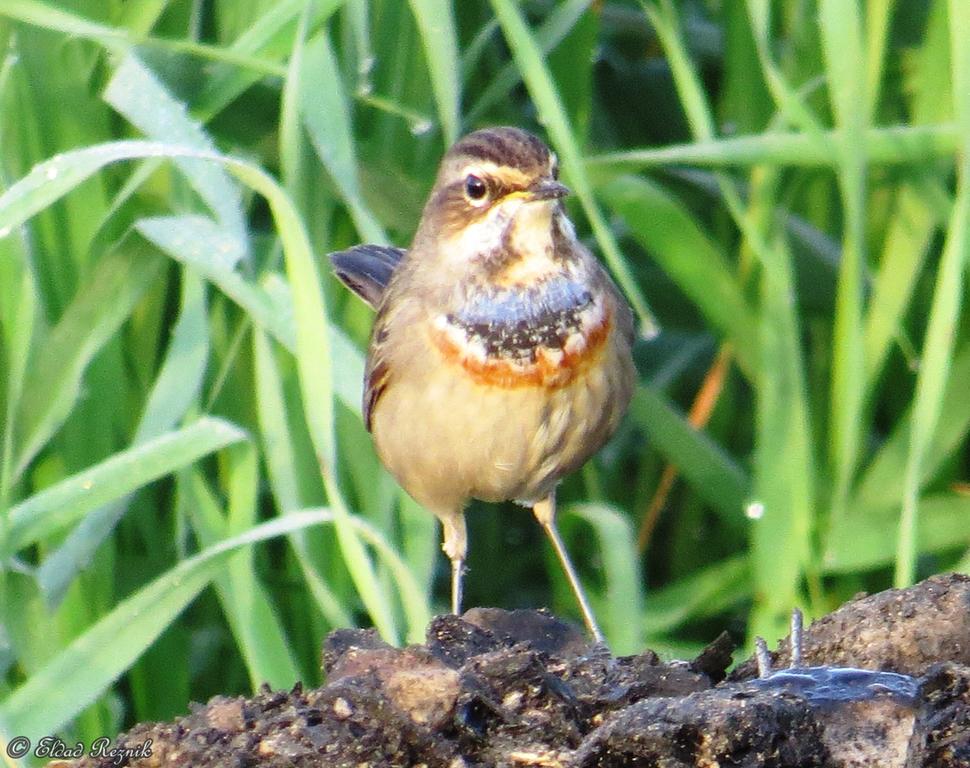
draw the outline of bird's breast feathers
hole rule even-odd
[[[454,311],[440,313],[433,318],[430,329],[431,341],[447,362],[456,366],[480,384],[511,388],[530,386],[557,388],[567,385],[590,364],[596,360],[613,326],[613,308],[607,294],[597,295],[588,286],[563,274],[542,280],[526,289],[514,289],[482,286],[468,293],[467,300]]]

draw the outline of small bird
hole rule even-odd
[[[632,311],[604,269],[579,241],[560,200],[570,192],[559,180],[557,157],[537,137],[514,127],[477,130],[458,141],[445,155],[410,249],[365,244],[329,255],[337,277],[377,311],[366,361],[362,414],[383,464],[416,501],[437,516],[443,527],[443,548],[452,564],[452,613],[460,614],[467,543],[464,508],[471,497],[487,501],[513,500],[531,508],[552,542],[594,639],[604,639],[555,525],[555,489],[562,477],[580,467],[615,431],[631,399],[636,377],[631,354],[634,332]]]

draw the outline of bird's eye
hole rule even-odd
[[[465,180],[465,193],[467,198],[472,202],[481,202],[487,196],[488,190],[486,183],[479,177],[473,174],[469,174]]]

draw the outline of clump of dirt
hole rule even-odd
[[[952,575],[930,579],[914,587],[856,599],[805,630],[801,666],[787,669],[787,650],[774,653],[775,673],[758,678],[753,663],[745,662],[725,681],[732,645],[724,634],[693,661],[664,663],[652,652],[614,658],[604,646],[587,642],[578,630],[543,611],[471,610],[461,617],[442,616],[432,620],[425,644],[396,650],[368,630],[340,630],[329,635],[322,656],[328,683],[319,689],[272,692],[266,688],[250,699],[217,697],[172,723],[139,725],[117,740],[116,746],[134,748],[151,738],[153,755],[127,763],[140,768],[151,766],[421,766],[431,768],[491,766],[711,768],[715,766],[865,768],[970,767],[970,578]],[[84,757],[76,766],[105,768],[113,763]]]
[[[909,589],[883,591],[871,596],[859,595],[833,612],[814,621],[802,644],[802,662],[811,665],[831,665],[890,671],[916,676],[922,675],[932,664],[945,660],[970,667],[970,578],[958,575],[946,575],[928,579]],[[751,658],[731,673],[731,680],[749,679],[757,674],[755,662]],[[788,643],[782,643],[772,659],[774,666],[788,665],[791,661]]]

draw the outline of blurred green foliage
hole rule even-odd
[[[92,739],[141,720],[169,718],[209,695],[318,681],[317,651],[331,627],[372,624],[394,642],[420,639],[429,616],[447,605],[447,574],[433,520],[400,492],[379,465],[360,419],[361,361],[372,314],[329,276],[323,254],[364,240],[408,244],[442,152],[458,135],[483,125],[514,124],[543,134],[559,153],[577,227],[618,279],[638,313],[640,389],[617,437],[560,491],[562,526],[614,650],[690,653],[727,626],[740,641],[781,636],[791,606],[820,616],[853,594],[970,566],[970,342],[967,286],[970,197],[970,10],[957,0],[593,2],[398,0],[1,0],[0,25],[0,733]],[[472,506],[468,604],[577,610],[532,516],[517,508]],[[635,541],[667,463],[680,470],[641,555]],[[700,430],[686,416],[706,379],[710,418]]]

